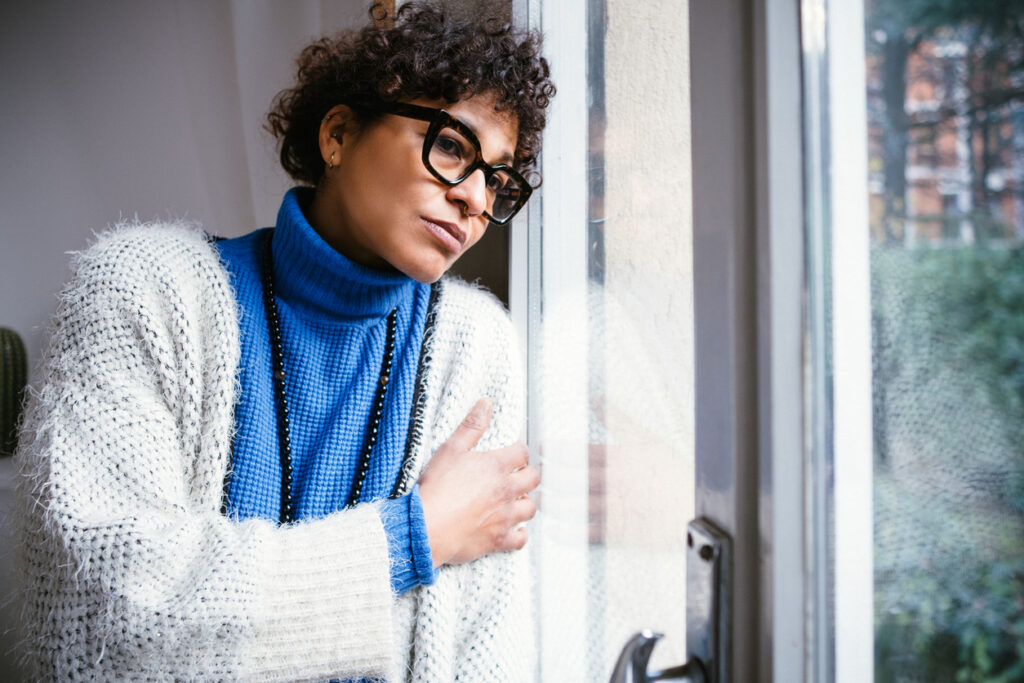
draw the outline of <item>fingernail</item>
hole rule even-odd
[[[475,404],[472,412],[476,415],[483,417],[482,416],[490,412],[491,408],[491,403],[490,399],[486,397],[481,397]]]

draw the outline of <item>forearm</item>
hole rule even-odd
[[[44,513],[27,521],[34,532],[24,539],[30,576],[28,616],[31,622],[33,657],[45,678],[65,677],[80,668],[106,679],[168,675],[201,679],[221,676],[251,680],[291,680],[382,671],[389,654],[391,597],[386,540],[375,508],[366,505],[313,523],[280,528],[263,521],[235,523],[211,511],[143,508],[109,487],[101,495],[119,500],[123,514],[101,520],[96,514],[71,512],[67,498],[88,493],[63,481],[50,486],[69,493],[49,500],[51,510],[62,508],[61,514]]]
[[[220,514],[222,487],[230,453],[238,331],[229,292],[219,265],[201,239],[146,229],[109,239],[78,259],[76,277],[63,295],[40,387],[26,413],[23,445],[20,452],[27,652],[41,679],[92,676],[103,680],[156,678],[278,680],[354,677],[385,669],[392,635],[388,545],[377,506],[362,506],[310,523],[284,527],[265,521],[236,522]]]

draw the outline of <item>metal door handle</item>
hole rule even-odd
[[[646,670],[654,647],[663,634],[644,630],[635,634],[628,640],[621,653],[612,672],[610,683],[648,683],[661,680],[680,680],[692,683],[707,683],[704,667],[698,658],[692,657],[683,665],[653,672]]]
[[[687,593],[686,616],[687,662],[683,665],[649,673],[647,667],[653,649],[662,634],[646,630],[634,634],[625,645],[613,670],[610,683],[644,683],[661,680],[685,680],[694,683],[728,683],[731,679],[729,667],[729,637],[731,626],[729,610],[731,603],[731,541],[728,535],[707,518],[690,521],[687,530]]]

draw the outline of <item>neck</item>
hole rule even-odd
[[[273,259],[277,294],[284,301],[313,315],[333,317],[377,317],[385,315],[410,293],[415,281],[392,269],[384,270],[368,268],[351,259],[324,239],[308,220],[312,198],[310,189],[298,188],[289,192],[280,210],[273,240]]]
[[[388,263],[372,252],[360,246],[352,236],[351,232],[347,227],[350,223],[340,202],[331,198],[338,194],[330,191],[331,181],[325,176],[317,186],[312,200],[305,213],[309,223],[326,243],[353,262],[369,268],[388,271],[393,269]]]

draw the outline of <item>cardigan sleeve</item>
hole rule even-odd
[[[490,681],[503,683],[534,680],[536,664],[536,639],[533,590],[533,567],[528,546],[522,550],[489,555],[467,565],[461,578],[464,592],[462,634],[465,650],[457,660],[454,680]],[[507,446],[525,437],[525,382],[522,371],[523,364],[516,335],[507,314],[502,308],[495,322],[489,325],[492,359],[487,365],[485,393],[494,403],[492,424],[475,450],[487,451]]]
[[[439,568],[436,584],[420,590],[412,664],[412,681],[461,680],[489,682],[529,681],[535,677],[536,648],[533,609],[531,557],[528,550],[490,554],[469,563]],[[450,433],[477,399],[484,395],[492,400],[493,408],[491,424],[474,450],[484,452],[507,446],[523,437],[525,391],[519,345],[507,314],[494,298],[462,282],[446,281],[444,308],[439,318],[432,360],[445,368],[440,413],[443,417],[436,429],[435,441]]]
[[[365,505],[315,521],[282,527],[263,520],[233,521],[220,513],[223,483],[230,452],[238,345],[237,315],[226,276],[215,255],[197,231],[171,226],[142,226],[109,235],[75,259],[74,274],[61,299],[41,371],[41,380],[27,410],[20,450],[26,655],[38,678],[309,680],[379,676],[386,670],[393,639],[388,546],[377,506]]]

